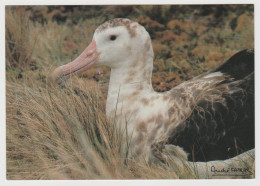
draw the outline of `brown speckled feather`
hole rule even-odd
[[[111,68],[106,107],[107,118],[112,120],[127,139],[131,139],[131,144],[128,149],[128,157],[140,159],[163,159],[159,154],[166,148],[165,143],[183,147],[190,154],[189,158],[201,161],[227,158],[254,147],[254,55],[253,50],[244,50],[234,55],[225,63],[212,72],[200,75],[175,87],[167,92],[159,93],[154,91],[151,83],[154,55],[150,35],[142,25],[128,19],[118,18],[106,22],[98,27],[95,32],[92,41],[79,57],[66,65],[56,68],[52,75],[53,79],[66,79],[73,75],[96,65],[104,65]],[[124,141],[124,145],[129,145]]]
[[[203,89],[197,89],[196,83],[186,89],[195,89],[196,91],[191,94],[191,92],[189,99],[194,99],[194,107],[189,116],[179,123],[175,130],[171,134],[168,143],[178,145],[184,148],[190,154],[189,158],[192,160],[201,161],[207,161],[219,159],[227,159],[247,150],[254,148],[254,73],[249,69],[254,62],[253,53],[252,51],[244,51],[234,56],[222,66],[237,62],[232,60],[239,56],[246,55],[248,59],[243,62],[248,64],[246,68],[242,72],[240,71],[239,76],[240,80],[236,80],[229,78],[225,78],[216,84],[211,84],[211,88]],[[187,98],[184,94],[188,91],[180,91],[183,96]],[[229,76],[235,74],[232,70]],[[228,73],[228,69],[222,69],[227,73]],[[188,82],[183,84],[186,85],[190,83]],[[234,68],[239,68],[234,65],[233,65]],[[174,88],[172,91],[177,92]]]

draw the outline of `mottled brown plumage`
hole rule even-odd
[[[136,34],[136,30],[135,30],[137,26],[138,25],[133,25],[131,28],[131,24],[134,23],[134,22],[128,19],[117,18],[115,19],[110,20],[99,26],[96,30],[97,32],[101,32],[105,30],[106,29],[115,27],[122,26],[126,27],[131,37],[134,37]]]
[[[87,49],[73,62],[55,69],[54,77],[60,76],[65,79],[80,69],[87,68],[91,65],[105,65],[111,68],[111,72],[106,107],[106,114],[124,134],[131,142],[128,155],[133,158],[140,159],[164,161],[165,157],[159,154],[165,150],[167,144],[182,147],[189,155],[190,160],[204,161],[229,158],[254,147],[254,55],[253,50],[245,50],[236,54],[214,71],[200,75],[175,87],[168,92],[158,93],[153,90],[151,80],[154,56],[150,37],[145,28],[137,23],[127,19],[115,19],[106,22],[97,28],[94,34],[93,40]]]

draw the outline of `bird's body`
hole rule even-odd
[[[159,93],[154,91],[151,82],[153,63],[153,51],[150,36],[142,26],[137,23],[127,19],[115,19],[109,21],[98,27],[94,34],[93,41],[77,59],[66,65],[57,68],[54,72],[54,78],[68,77],[75,73],[80,72],[94,65],[105,65],[111,67],[111,72],[106,107],[106,114],[108,118],[116,120],[117,126],[122,131],[126,132],[131,146],[130,157],[136,157],[147,158],[151,156],[160,158],[157,152],[163,149],[166,144],[173,144],[184,148],[184,150],[190,154],[189,158],[201,161],[206,161],[216,159],[224,159],[237,154],[234,151],[242,152],[249,149],[254,148],[254,79],[253,70],[254,62],[252,62],[253,51],[247,50],[238,55],[244,56],[249,55],[241,62],[238,61],[243,58],[235,59],[232,58],[214,71],[200,75],[175,87],[167,92]],[[234,69],[242,63],[244,66],[237,76]],[[229,71],[230,65],[234,68]],[[235,149],[238,145],[241,149]],[[251,59],[250,63],[245,60]]]

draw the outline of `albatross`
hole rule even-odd
[[[131,149],[129,153],[130,157],[160,158],[158,153],[170,145],[180,147],[189,155],[188,159],[194,161],[201,161],[222,160],[234,157],[238,154],[254,148],[254,53],[253,49],[240,51],[214,70],[200,75],[180,84],[166,92],[159,93],[154,91],[151,81],[154,55],[150,37],[145,28],[136,22],[125,18],[117,18],[105,22],[96,29],[92,40],[88,47],[73,61],[55,69],[52,74],[52,79],[61,82],[94,66],[109,66],[111,70],[106,106],[106,116],[110,119],[116,120],[116,126],[122,131],[127,131],[127,135],[131,141]]]

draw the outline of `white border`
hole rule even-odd
[[[259,110],[260,100],[259,98],[260,92],[258,80],[259,80],[259,57],[258,53],[259,45],[259,35],[260,31],[259,26],[260,7],[259,0],[213,0],[209,1],[197,0],[174,0],[173,2],[168,0],[123,0],[125,1],[119,0],[76,0],[78,1],[68,0],[57,1],[51,0],[13,0],[1,0],[0,5],[0,29],[1,53],[0,60],[1,58],[0,67],[0,85],[1,89],[0,94],[1,104],[0,121],[0,185],[16,186],[17,185],[36,186],[60,185],[64,186],[69,185],[105,185],[109,186],[120,185],[141,185],[145,184],[154,185],[183,185],[197,185],[201,186],[202,184],[224,185],[244,185],[259,185],[259,169],[258,171],[259,163],[258,155],[259,153],[259,142],[258,144],[259,136],[258,134],[259,130]],[[5,102],[5,51],[4,47],[5,39],[4,35],[5,33],[5,5],[92,5],[90,4],[103,5],[111,4],[112,5],[122,4],[126,5],[135,4],[254,4],[255,6],[255,66],[256,88],[255,94],[256,98],[255,102],[256,108],[255,112],[256,114],[256,123],[255,121],[256,131],[256,179],[246,180],[242,179],[236,180],[160,180],[86,180],[55,181],[6,181],[6,156],[5,131],[6,133],[5,124],[6,115]]]
[[[135,4],[254,4],[258,1],[256,0],[212,0],[208,1],[198,0],[173,0],[175,1],[167,0],[123,0],[125,1],[119,0],[76,0],[78,1],[72,0],[55,0],[57,1],[51,0],[22,0],[24,1],[18,0],[2,0],[3,4],[6,5],[88,5],[92,4],[103,5],[115,5],[122,4],[126,5]]]

